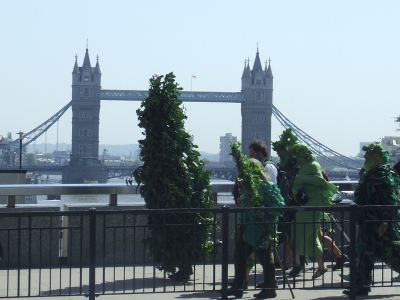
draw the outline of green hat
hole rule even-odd
[[[309,161],[314,161],[315,159],[315,158],[311,151],[305,143],[298,143],[288,147],[288,150],[291,155],[298,157],[303,157],[307,159]]]
[[[376,154],[381,157],[383,165],[384,164],[386,164],[390,162],[389,152],[380,144],[377,142],[367,145],[362,147],[362,150],[367,152],[368,153],[372,154]]]
[[[280,136],[279,135],[280,140],[271,143],[271,144],[274,151],[285,150],[298,142],[298,138],[292,133],[292,128],[287,128],[289,129],[284,130]]]

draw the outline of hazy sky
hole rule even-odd
[[[28,132],[49,118],[71,100],[72,73],[76,53],[81,67],[88,39],[92,67],[99,54],[103,89],[148,90],[148,79],[154,74],[175,73],[179,84],[186,90],[191,90],[191,73],[197,77],[192,80],[192,91],[215,91],[240,92],[243,61],[249,57],[252,67],[258,43],[262,63],[270,57],[274,81],[274,105],[288,118],[311,136],[332,149],[345,155],[357,155],[360,141],[377,141],[384,136],[398,135],[393,117],[400,115],[399,98],[400,42],[400,1],[227,1],[189,1],[37,1],[1,0],[0,36],[1,40],[0,71],[1,104],[0,135],[21,131]],[[219,137],[229,132],[241,139],[241,123],[240,104],[188,103],[186,128],[194,135],[194,141],[201,151],[219,153]],[[100,144],[131,144],[142,138],[141,131],[137,126],[136,110],[141,102],[101,101]],[[59,142],[71,143],[71,109],[59,121]],[[272,140],[276,140],[282,129],[279,123],[273,118]],[[56,143],[57,129],[54,125],[47,134],[47,143]],[[36,143],[44,143],[44,134]]]

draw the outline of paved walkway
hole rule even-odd
[[[196,267],[196,274],[186,284],[163,278],[163,273],[148,266],[131,268],[127,267],[109,268],[100,268],[96,270],[96,292],[101,294],[103,290],[113,294],[100,295],[97,299],[125,300],[132,299],[148,300],[153,299],[221,299],[221,294],[215,291],[195,291],[204,289],[213,290],[213,280],[219,284],[215,286],[216,290],[220,289],[220,278],[221,270],[219,265],[215,269],[210,265]],[[50,300],[68,300],[85,299],[84,296],[48,296],[50,291],[52,295],[60,292],[64,294],[71,293],[78,293],[81,285],[84,293],[88,290],[87,284],[88,276],[87,269],[82,269],[55,269],[51,271],[43,269],[44,270],[23,270],[19,272],[15,270],[0,270],[0,297],[17,297],[19,293],[21,299],[28,299],[28,290],[33,297],[41,295]],[[292,290],[296,299],[306,300],[319,299],[332,300],[349,298],[341,292],[349,283],[342,282],[338,271],[325,273],[324,276],[313,281],[311,277],[314,271],[310,266],[302,276],[290,281],[291,285],[295,284],[296,288]],[[391,283],[391,277],[398,274],[392,274],[391,270],[386,267],[382,270],[382,265],[377,263],[374,275],[376,287],[373,287],[369,297],[360,297],[356,299],[400,299],[400,282]],[[276,299],[288,300],[292,297],[287,285],[283,288],[282,272],[277,269],[277,277],[279,284],[278,295]],[[246,291],[242,299],[254,299],[253,295],[260,290],[254,290],[254,283],[261,280],[261,275],[253,272],[249,277],[250,290]],[[233,276],[233,265],[229,265],[229,274]],[[255,272],[260,273],[260,266]],[[125,290],[127,294],[122,294]]]

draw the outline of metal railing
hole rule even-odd
[[[0,185],[0,195],[8,196],[8,208],[0,209],[0,240],[3,250],[3,258],[0,262],[0,277],[4,279],[0,283],[0,297],[24,297],[86,295],[91,299],[101,295],[153,293],[215,291],[221,288],[223,300],[227,297],[228,277],[233,275],[233,252],[235,241],[234,234],[242,224],[238,220],[238,214],[245,212],[270,211],[275,209],[261,208],[241,208],[217,207],[210,209],[145,210],[141,208],[131,209],[117,206],[118,194],[136,193],[136,186],[89,184],[87,185]],[[160,215],[202,213],[206,212],[213,215],[212,232],[212,241],[216,246],[220,240],[223,245],[215,250],[208,259],[199,260],[189,281],[182,281],[168,278],[168,274],[157,270],[159,262],[148,256],[148,248],[141,241],[148,235],[152,225],[147,224],[147,217],[152,214]],[[310,211],[315,213],[321,211],[333,213],[337,218],[330,221],[321,221],[321,228],[339,224],[342,229],[334,232],[332,236],[343,252],[350,256],[350,268],[333,272],[331,270],[318,279],[311,279],[315,269],[315,262],[310,262],[300,277],[292,277],[289,281],[293,289],[332,289],[350,287],[355,291],[355,278],[350,286],[339,274],[350,274],[354,278],[356,267],[355,263],[356,251],[355,247],[344,248],[344,232],[348,235],[351,241],[355,240],[357,209],[365,210],[369,207],[360,208],[348,201],[347,204],[330,207],[289,207],[280,209],[281,212],[290,211]],[[19,195],[41,195],[52,194],[69,195],[90,194],[110,194],[110,204],[89,209],[82,207],[67,211],[37,211],[45,209],[29,205],[30,211],[25,211],[26,206],[15,205],[14,198]],[[377,263],[374,285],[383,287],[396,285],[391,281],[392,275],[386,265]],[[262,267],[256,266],[249,276],[249,289],[256,289],[256,283],[262,280]],[[230,192],[233,183],[217,183],[212,185],[213,194]],[[288,284],[282,270],[277,270],[276,275],[279,286],[279,293],[287,292]],[[334,264],[334,258],[325,254],[324,263],[329,267]],[[286,262],[282,253],[285,245],[280,245],[277,249],[284,264]],[[189,224],[164,226],[172,231],[175,226],[194,226]],[[347,186],[342,186],[342,190],[352,190]],[[393,207],[384,207],[380,209],[393,209]],[[307,222],[301,222],[306,226]]]

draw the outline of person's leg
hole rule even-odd
[[[370,234],[366,235],[365,228],[361,228],[362,233],[359,232],[357,236],[357,253],[356,284],[357,286],[356,291],[356,295],[363,296],[367,296],[370,291],[370,286],[372,282],[372,273],[374,266],[374,259],[375,251],[374,247],[375,241],[375,237]],[[344,294],[349,295],[351,291],[348,289],[343,291]]]
[[[283,267],[290,266],[290,263],[293,267],[294,266],[294,262],[291,262],[291,257],[292,259],[293,252],[292,248],[291,248],[289,243],[286,243],[285,246],[285,264],[287,264]]]
[[[323,275],[323,274],[327,272],[327,268],[324,264],[322,256],[315,256],[315,260],[316,260],[318,264],[318,268],[317,270],[312,277],[314,278],[314,279],[319,277]]]
[[[264,279],[263,290],[259,293],[254,295],[255,298],[265,299],[266,298],[272,298],[276,297],[275,287],[276,281],[275,276],[275,272],[274,257],[271,244],[265,249],[257,249],[256,254],[263,268],[263,275]]]
[[[336,264],[331,268],[334,270],[342,269],[345,262],[349,260],[349,258],[341,252],[332,239],[328,236],[323,234],[322,230],[318,230],[318,236],[320,240],[324,247],[328,248],[332,252],[336,259]]]
[[[245,287],[247,286],[249,274],[252,268],[254,267],[255,263],[255,253],[254,251],[248,256],[247,261],[247,267],[245,279]]]
[[[243,285],[245,281],[247,266],[247,260],[249,256],[253,251],[254,247],[246,243],[243,239],[243,234],[239,234],[235,248],[234,259],[235,257],[235,276],[234,281],[232,287],[232,289],[237,290],[241,290],[243,289]]]

